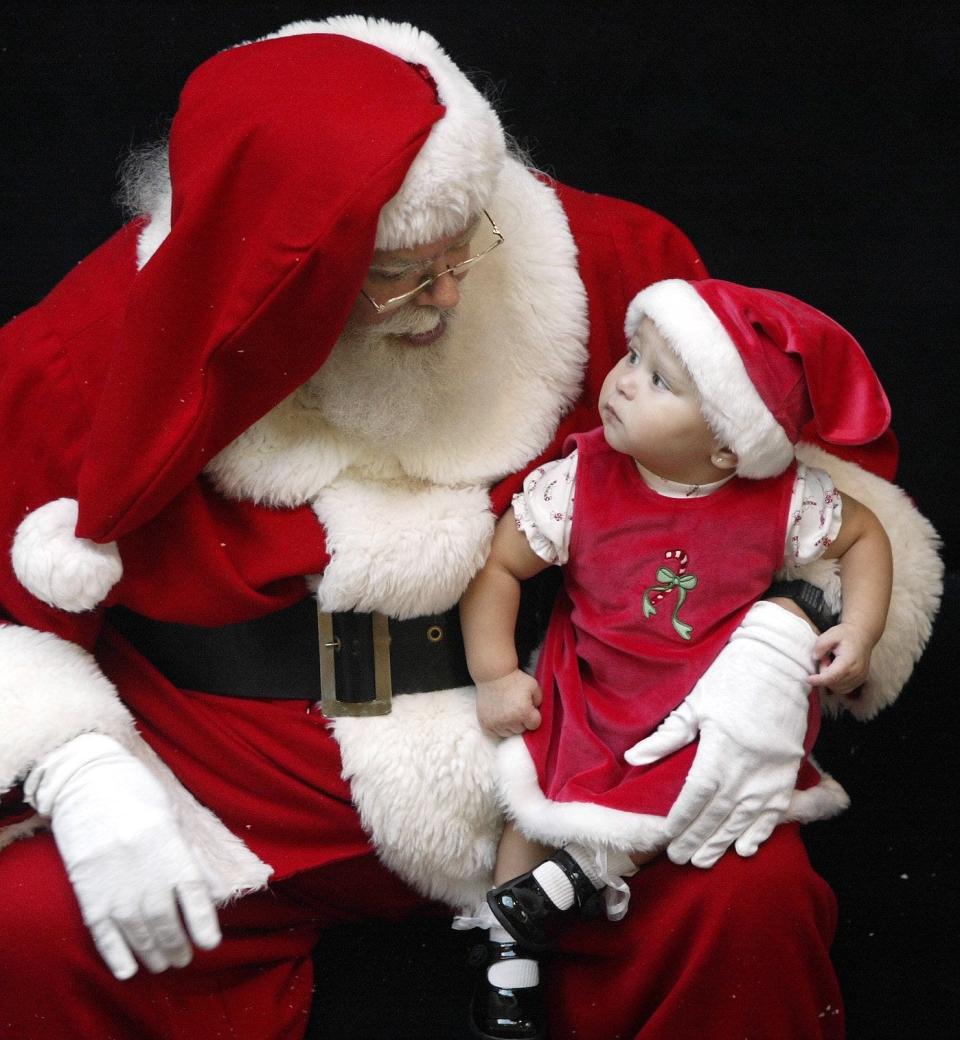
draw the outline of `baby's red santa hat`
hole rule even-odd
[[[837,445],[867,444],[882,435],[890,423],[890,405],[878,378],[855,337],[821,311],[786,294],[713,279],[690,281],[671,279],[652,284],[636,296],[628,310],[624,329],[630,340],[646,316],[653,322],[687,369],[698,391],[705,418],[718,437],[738,456],[737,474],[756,480],[783,472],[794,458],[794,447],[811,418],[819,438]]]

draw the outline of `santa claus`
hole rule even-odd
[[[567,434],[593,427],[599,382],[622,350],[625,305],[639,289],[663,277],[700,278],[707,273],[684,235],[648,209],[567,188],[530,169],[508,149],[498,116],[432,38],[410,26],[350,17],[297,24],[209,59],[187,81],[169,139],[134,175],[142,214],[86,259],[45,300],[3,329],[0,401],[8,443],[3,463],[0,661],[0,789],[7,790],[2,874],[4,1020],[15,1037],[298,1037],[305,1027],[311,984],[311,950],[323,927],[364,916],[397,918],[432,902],[470,913],[487,889],[499,825],[493,740],[478,727],[458,634],[456,602],[485,557],[494,522],[527,471],[557,453]],[[555,1037],[840,1036],[840,1000],[828,953],[835,912],[831,893],[809,866],[795,826],[772,823],[826,814],[844,800],[829,782],[790,800],[802,749],[782,735],[796,729],[796,699],[758,688],[745,718],[701,719],[701,744],[677,810],[664,822],[671,851],[633,877],[631,915],[614,930],[597,921],[569,930],[552,971]],[[885,523],[899,562],[888,633],[874,657],[875,675],[850,710],[868,718],[897,695],[928,635],[940,577],[933,530],[892,484],[893,446],[885,439],[848,462],[805,449]],[[540,1027],[518,1017],[507,1034],[492,1020],[516,988],[494,985],[472,1027],[482,1036],[538,1036]],[[812,579],[835,608],[836,576],[821,566]]]

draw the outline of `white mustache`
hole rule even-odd
[[[430,307],[417,307],[408,305],[391,314],[387,319],[376,326],[377,332],[386,335],[416,335],[433,331],[441,321],[445,321],[449,324],[455,311],[451,308],[445,309]]]

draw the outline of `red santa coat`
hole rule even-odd
[[[652,765],[632,767],[623,760],[624,751],[651,732],[687,695],[781,567],[795,467],[770,480],[732,480],[709,496],[691,499],[662,497],[647,486],[630,457],[608,447],[601,428],[572,438],[565,448],[578,448],[575,508],[568,561],[564,566],[564,592],[554,610],[536,671],[543,694],[541,726],[522,738],[536,769],[539,788],[548,804],[538,819],[550,818],[551,839],[567,813],[572,832],[582,837],[585,820],[592,818],[596,837],[618,845],[634,814],[665,816],[677,797],[697,751],[694,743]],[[805,748],[811,749],[819,723],[818,702],[813,698]],[[815,769],[805,762],[798,787],[808,788],[820,779]]]
[[[323,362],[355,297],[371,252],[379,207],[395,190],[441,109],[426,77],[389,61],[383,77],[404,76],[404,97],[382,126],[382,153],[358,140],[363,173],[323,187],[350,200],[365,177],[365,207],[344,206],[334,226],[301,202],[317,188],[289,170],[326,164],[322,120],[312,122],[313,162],[302,163],[308,105],[279,125],[263,117],[269,101],[289,111],[290,77],[307,90],[310,83],[264,52],[249,59],[228,51],[188,84],[173,134],[171,215],[131,224],[83,262],[41,303],[0,331],[0,414],[7,436],[0,495],[0,564],[3,735],[0,739],[0,789],[12,788],[38,758],[81,731],[100,729],[125,742],[168,781],[184,827],[199,850],[244,890],[365,848],[368,833],[387,864],[423,891],[458,905],[471,905],[486,886],[498,821],[492,744],[478,732],[468,689],[400,698],[386,720],[339,720],[332,736],[324,719],[299,702],[237,701],[177,690],[104,623],[104,608],[117,603],[159,620],[215,625],[263,616],[299,599],[309,581],[326,609],[376,609],[402,618],[451,607],[483,560],[493,523],[532,466],[556,455],[567,434],[592,427],[601,380],[623,349],[623,314],[632,295],[663,277],[698,278],[704,268],[686,238],[665,220],[639,206],[565,188],[507,161],[492,206],[509,242],[471,273],[450,347],[464,342],[465,391],[386,481],[357,478],[350,465],[373,461],[316,438],[285,441],[275,421],[286,397]],[[230,186],[229,171],[263,168],[233,162],[239,145],[269,158],[270,178]],[[359,75],[356,50],[343,43],[344,76]],[[312,98],[316,112],[344,103],[337,94]],[[470,367],[494,380],[477,394]],[[876,456],[890,472],[890,445]]]
[[[95,609],[74,614],[47,605],[25,588],[4,556],[2,582],[5,617],[20,625],[59,636],[91,650],[136,720],[138,730],[193,795],[280,877],[354,851],[367,840],[354,810],[339,751],[324,719],[299,702],[243,701],[179,692],[103,622],[103,609],[117,603],[159,620],[215,625],[259,617],[303,598],[305,575],[322,576],[328,563],[328,534],[315,509],[301,503],[273,509],[215,489],[208,478],[198,474],[151,519],[116,539],[124,574]],[[432,539],[428,571],[455,579],[430,578],[406,608],[414,613],[452,606],[482,558],[494,512],[501,512],[531,466],[556,455],[567,433],[593,425],[597,388],[622,348],[622,321],[627,300],[636,290],[663,276],[697,277],[703,266],[685,238],[667,222],[644,208],[538,181],[517,167],[509,174],[539,198],[544,220],[579,258],[565,266],[572,285],[582,280],[589,306],[584,314],[580,297],[561,318],[577,341],[589,321],[589,354],[582,396],[557,425],[564,403],[557,392],[541,409],[541,425],[554,430],[523,447],[527,462],[519,466],[513,445],[483,464],[511,475],[465,495],[450,491],[457,526],[467,530],[452,548]],[[3,330],[4,386],[2,405],[12,437],[2,506],[4,539],[11,544],[25,515],[60,497],[75,498],[98,402],[109,377],[111,352],[137,280],[137,224],[127,227],[73,271],[45,301]],[[7,787],[49,746],[97,723],[106,702],[91,688],[89,709],[32,739],[24,726],[4,780]],[[480,795],[485,846],[466,867],[477,887],[488,866],[496,825],[491,749],[478,732],[470,737],[491,780]],[[354,507],[333,501],[328,507],[342,562],[349,554],[349,532],[339,531],[338,509],[345,527],[356,529]],[[404,725],[396,712],[390,720],[342,720],[340,731],[365,726],[356,743],[369,746],[373,730]],[[430,496],[411,496],[411,526],[420,524]],[[474,725],[458,701],[455,729]],[[242,884],[260,884],[263,874],[241,869]],[[373,587],[379,581],[370,553],[364,562]],[[530,333],[516,328],[511,350]],[[102,723],[109,729],[124,726],[119,716]],[[48,707],[54,708],[62,694],[50,690]],[[68,695],[79,705],[85,692],[75,688]],[[575,381],[581,369],[577,360],[567,366]],[[447,873],[462,872],[452,860]],[[425,703],[443,695],[421,695]]]

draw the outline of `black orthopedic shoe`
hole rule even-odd
[[[574,888],[574,902],[568,910],[561,910],[554,904],[530,871],[490,891],[486,897],[491,910],[505,930],[527,949],[538,952],[547,948],[548,940],[545,925],[549,919],[570,912],[578,912],[582,919],[598,917],[602,908],[601,894],[573,858],[565,850],[560,850],[548,859],[563,870]]]
[[[539,985],[531,987],[506,988],[494,986],[487,977],[487,969],[496,963],[529,958],[518,944],[489,941],[472,949],[470,959],[473,966],[481,968],[481,976],[476,983],[470,1009],[470,1033],[477,1040],[547,1040],[546,1017]]]

